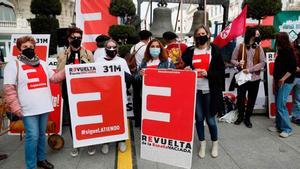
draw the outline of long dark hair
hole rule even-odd
[[[277,49],[292,49],[292,47],[291,43],[289,39],[289,35],[285,32],[279,32],[276,36],[276,42],[275,42]]]
[[[160,51],[159,58],[160,61],[166,61],[168,57],[166,51],[161,42],[157,39],[152,39],[148,44],[146,48],[146,50],[144,56],[144,60],[147,62],[151,60],[152,60],[152,56],[150,54],[150,46],[151,46],[153,42],[158,42],[160,47]]]
[[[247,46],[248,44],[249,46],[251,38],[254,37],[255,37],[257,29],[253,29],[249,28],[251,29],[247,29],[245,33],[244,42]]]

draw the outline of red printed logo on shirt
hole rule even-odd
[[[210,62],[210,54],[201,54],[197,55],[194,55],[193,58],[193,65],[195,69],[206,69],[204,70],[208,71]],[[202,78],[204,77],[199,74],[201,73],[198,73],[198,78]]]
[[[21,65],[22,69],[24,70],[27,75],[28,79],[28,83],[27,86],[29,90],[41,88],[43,88],[47,87],[47,77],[42,65],[36,66],[38,67],[33,67],[29,65]]]

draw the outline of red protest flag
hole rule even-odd
[[[224,47],[226,45],[233,39],[244,34],[246,30],[246,23],[247,11],[248,5],[246,5],[243,9],[239,16],[232,21],[223,31],[219,33],[217,37],[214,39],[213,43],[219,47],[220,48]]]

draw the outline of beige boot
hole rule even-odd
[[[214,159],[215,158],[218,156],[218,141],[213,141],[212,144],[212,148],[211,155]]]
[[[206,145],[206,141],[204,140],[205,141],[200,141],[200,145],[199,154],[198,154],[200,158],[204,158],[205,157]]]

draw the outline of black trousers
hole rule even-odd
[[[253,110],[256,100],[259,88],[260,79],[256,81],[250,81],[240,86],[238,86],[237,91],[237,105],[239,116],[240,117],[245,117],[246,121],[247,119],[249,120],[253,112]],[[246,94],[248,91],[247,102],[246,104],[245,100],[246,102]],[[246,110],[245,108],[246,106]]]

